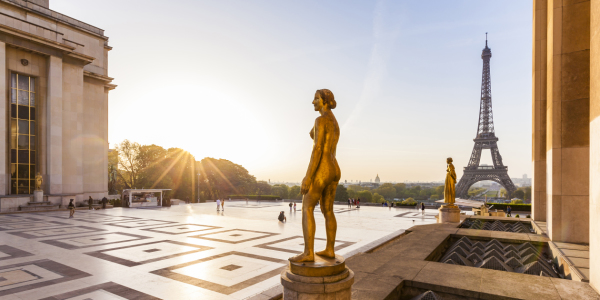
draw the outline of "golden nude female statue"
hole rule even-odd
[[[35,190],[42,190],[42,186],[43,180],[41,175],[39,171],[35,177]]]
[[[453,162],[452,158],[448,157],[447,160],[447,172],[445,181],[444,198],[444,202],[450,205],[454,205],[455,201],[455,194],[456,176],[455,169],[452,163]]]
[[[327,241],[325,249],[316,253],[317,255],[329,258],[335,258],[334,247],[337,228],[337,223],[333,211],[333,207],[337,185],[342,175],[336,159],[336,149],[340,134],[339,126],[335,117],[331,110],[337,106],[333,93],[327,89],[317,90],[313,101],[314,109],[320,113],[320,117],[316,118],[314,126],[309,133],[314,142],[312,153],[307,172],[302,182],[301,191],[303,195],[302,204],[302,223],[304,242],[304,252],[288,259],[292,262],[311,262],[315,260],[314,243],[316,229],[314,211],[316,204],[320,202],[320,207],[325,219]]]

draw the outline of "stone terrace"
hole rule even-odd
[[[145,299],[268,299],[280,293],[280,273],[287,263],[287,258],[303,249],[300,211],[290,213],[287,203],[260,202],[234,202],[225,202],[225,212],[217,212],[213,203],[172,206],[171,208],[137,209],[118,208],[96,211],[76,211],[74,219],[69,219],[67,211],[36,213],[0,214],[0,277],[7,279],[0,282],[0,298],[9,300],[91,298]],[[338,222],[337,252],[346,257],[365,251],[403,233],[405,229],[417,225],[434,223],[436,211],[432,210],[421,216],[416,210],[376,207],[349,208],[345,205],[335,205],[335,211]],[[323,248],[325,234],[323,217],[316,209],[317,235],[316,248]],[[280,210],[286,211],[287,223],[279,223],[276,218]]]

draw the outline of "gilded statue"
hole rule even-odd
[[[336,159],[336,149],[340,134],[340,129],[337,121],[332,111],[336,106],[336,102],[333,93],[327,89],[317,90],[313,102],[314,110],[319,112],[320,116],[316,119],[310,135],[314,142],[310,161],[306,175],[302,181],[301,192],[303,196],[302,203],[302,225],[304,241],[304,252],[288,259],[292,262],[311,262],[315,261],[314,243],[316,227],[314,215],[315,206],[318,202],[325,219],[326,233],[327,240],[325,249],[315,253],[320,256],[330,258],[335,258],[334,247],[337,228],[337,223],[333,211],[333,207],[337,186],[342,174]]]
[[[35,190],[42,190],[42,187],[43,179],[40,173],[39,171],[35,177]]]
[[[445,181],[444,198],[444,202],[450,205],[454,205],[455,201],[455,191],[456,179],[457,177],[455,172],[455,168],[452,163],[453,162],[452,158],[448,157],[447,160],[447,172]]]

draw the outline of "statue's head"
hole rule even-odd
[[[316,112],[321,110],[321,108],[326,107],[330,109],[334,109],[336,106],[336,102],[333,94],[330,90],[326,89],[322,89],[316,91],[314,99],[312,103],[313,103]]]
[[[447,160],[447,164],[449,164],[453,162],[453,159],[450,157],[448,157]]]

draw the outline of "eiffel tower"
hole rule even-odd
[[[468,189],[475,183],[481,181],[488,180],[496,182],[506,188],[508,200],[516,189],[507,172],[508,167],[503,165],[501,156],[498,149],[497,143],[498,139],[495,135],[493,120],[491,90],[490,64],[491,50],[487,44],[487,32],[486,34],[486,45],[482,52],[481,56],[483,63],[481,97],[478,128],[476,137],[474,140],[475,144],[467,167],[465,167],[463,175],[456,187],[456,196],[464,199],[468,199]],[[481,153],[483,149],[490,149],[494,166],[480,166]]]

